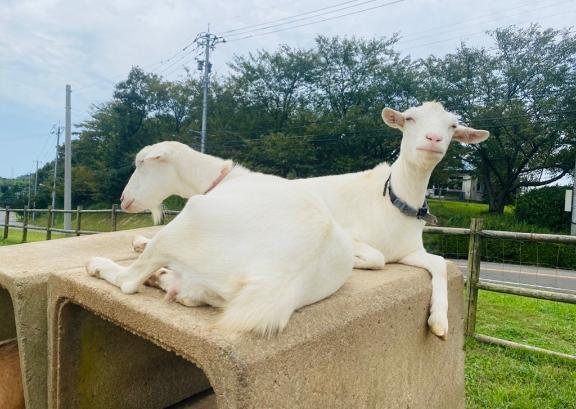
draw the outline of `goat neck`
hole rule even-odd
[[[205,154],[189,149],[190,150],[179,151],[177,160],[174,162],[177,164],[179,179],[177,189],[180,196],[188,198],[198,194],[203,194],[229,179],[248,173],[248,171],[238,166],[234,166],[232,161]]]
[[[406,160],[401,153],[397,160],[392,164],[390,169],[391,173],[391,182],[392,188],[396,195],[411,206],[415,208],[421,207],[425,200],[427,188],[432,171],[421,167],[415,166]]]

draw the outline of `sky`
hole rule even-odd
[[[0,177],[10,178],[29,173],[38,159],[41,165],[52,160],[55,153],[56,136],[52,131],[57,123],[64,124],[65,84],[72,86],[72,123],[77,124],[88,118],[91,105],[110,100],[115,83],[124,79],[132,66],[137,65],[170,79],[182,78],[185,64],[195,70],[195,53],[189,54],[181,50],[210,25],[210,31],[221,35],[229,41],[218,45],[211,56],[215,75],[226,75],[227,64],[235,54],[244,55],[259,49],[273,50],[282,44],[298,47],[311,47],[318,33],[329,36],[386,37],[399,32],[401,39],[395,48],[403,54],[418,58],[452,52],[463,41],[472,46],[490,46],[486,30],[509,25],[525,26],[535,21],[544,27],[567,28],[576,23],[576,0],[396,0],[238,0],[225,2],[209,0],[0,0]],[[288,19],[297,14],[301,20]]]

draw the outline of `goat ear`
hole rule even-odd
[[[402,129],[404,125],[405,121],[404,115],[400,112],[394,110],[390,108],[384,108],[381,115],[384,122],[389,126],[393,128]]]
[[[152,152],[147,155],[144,159],[146,161],[159,161],[165,159],[166,155],[166,152],[162,151],[158,152],[157,150],[156,152]]]
[[[470,144],[477,144],[482,142],[486,140],[489,136],[489,132],[485,130],[478,130],[471,128],[463,126],[458,126],[454,133],[453,138],[463,143]]]

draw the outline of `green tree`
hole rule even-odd
[[[489,130],[492,136],[484,143],[467,147],[463,155],[468,164],[477,169],[482,182],[486,185],[491,212],[502,213],[505,206],[519,189],[532,186],[542,186],[561,179],[573,166],[574,131],[569,119],[576,107],[574,99],[576,56],[576,37],[568,30],[541,29],[536,24],[524,29],[511,27],[496,30],[490,33],[494,41],[493,49],[471,48],[463,45],[454,53],[441,58],[431,57],[422,62],[428,96],[443,101],[448,108],[462,115],[463,120],[472,126]]]

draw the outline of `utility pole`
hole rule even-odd
[[[37,159],[36,162],[35,180],[34,185],[34,192],[33,209],[36,209],[37,187],[38,189],[38,174],[39,162]],[[34,222],[35,218],[35,212],[33,212],[32,215],[32,219]]]
[[[71,157],[72,153],[71,150],[71,86],[66,84],[66,96],[65,119],[65,156],[64,171],[65,175],[64,180],[64,210],[71,211],[71,188],[72,184],[71,165]],[[71,230],[71,213],[64,213],[64,229]]]
[[[31,202],[31,184],[32,172],[29,173],[28,184],[28,201],[27,205],[29,209],[30,208]]]
[[[575,160],[574,167],[574,174],[571,176],[575,179],[572,182],[572,222],[570,225],[570,233],[572,236],[576,236],[576,162]]]
[[[56,153],[55,152],[54,168],[53,181],[51,203],[52,209],[55,209],[56,205],[56,182],[57,176],[58,158],[60,138],[61,128],[60,123],[58,123],[58,125],[56,129],[55,130],[57,136]],[[54,132],[54,128],[52,132],[53,134]]]
[[[199,34],[195,40],[198,45],[204,47],[204,55],[205,53],[204,61],[200,61],[199,68],[203,68],[203,105],[202,116],[201,139],[201,152],[205,152],[207,132],[208,99],[209,83],[209,76],[211,71],[210,54],[210,50],[213,50],[216,44],[221,42],[225,42],[225,39],[210,33],[210,29],[208,25],[208,31]]]

